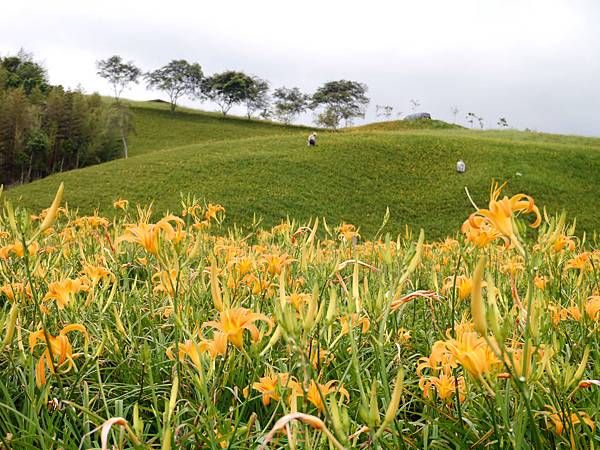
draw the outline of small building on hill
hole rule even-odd
[[[407,115],[404,119],[405,120],[410,120],[427,119],[431,119],[431,115],[429,113],[425,112],[418,112],[420,113],[415,113]]]

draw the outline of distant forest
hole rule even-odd
[[[117,157],[123,150],[123,144],[126,134],[131,128],[128,122],[129,114],[123,105],[105,103],[98,94],[85,95],[79,90],[67,90],[60,86],[50,86],[46,71],[41,64],[35,62],[30,54],[21,51],[15,56],[0,57],[0,184],[8,185],[28,182],[54,173],[103,162]]]

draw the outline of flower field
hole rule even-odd
[[[352,224],[333,225],[320,218],[305,224],[287,221],[267,230],[258,224],[242,229],[227,223],[224,207],[182,196],[180,211],[159,218],[121,198],[114,203],[115,219],[77,214],[62,203],[62,185],[49,209],[35,212],[3,200],[0,215],[0,449],[153,448],[291,448],[295,449],[358,448],[598,448],[600,391],[600,251],[594,238],[576,234],[574,221],[543,210],[525,193],[509,197],[494,183],[488,205],[475,206],[456,235],[434,243],[406,228],[397,237],[379,232],[367,241]]]

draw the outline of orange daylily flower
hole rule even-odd
[[[8,299],[9,301],[13,301],[17,295],[25,295],[29,299],[33,298],[32,297],[31,285],[28,282],[27,285],[20,283],[7,283],[0,287],[0,294],[4,294]]]
[[[452,290],[453,285],[458,292],[458,296],[459,300],[463,300],[469,297],[471,293],[472,285],[472,279],[464,275],[460,275],[455,278],[454,276],[450,276],[445,279],[444,284],[442,290],[445,292]],[[481,285],[485,285],[484,281]]]
[[[262,401],[265,406],[269,405],[271,400],[278,401],[280,400],[280,393],[287,388],[297,387],[298,385],[297,381],[287,373],[278,373],[280,374],[267,375],[260,378],[258,382],[253,383],[252,388],[258,391],[262,394]]]
[[[484,217],[474,216],[473,215],[463,223],[461,227],[461,231],[466,237],[468,241],[473,243],[476,247],[483,248],[501,236],[501,234],[486,221]]]
[[[572,413],[567,417],[566,413],[557,412],[555,408],[549,405],[550,413],[546,417],[549,419],[553,427],[553,431],[559,436],[563,433],[565,426],[571,427],[577,424],[585,423],[593,432],[595,428],[595,423],[586,412],[580,411],[577,413]],[[573,434],[573,430],[571,429],[569,434]]]
[[[544,276],[542,276],[536,275],[534,279],[534,283],[537,288],[541,290],[544,290],[547,284],[548,280],[548,278]]]
[[[86,264],[81,272],[90,280],[91,285],[94,286],[98,284],[105,279],[111,279],[114,281],[115,277],[113,273],[107,269],[103,267]]]
[[[136,225],[128,225],[125,230],[124,234],[117,239],[116,243],[118,244],[123,241],[136,243],[143,247],[149,253],[158,255],[159,249],[159,242],[161,235],[167,240],[171,240],[177,237],[178,234],[172,224],[174,222],[183,226],[184,224],[183,220],[175,216],[169,215],[162,219],[156,223],[148,223],[146,218]]]
[[[5,260],[9,258],[11,254],[15,255],[17,257],[22,258],[25,252],[22,244],[19,240],[14,242],[16,243],[0,248],[0,259]],[[28,245],[28,255],[33,256],[37,253],[40,247],[36,240]]]
[[[55,369],[60,369],[66,362],[66,368],[65,373],[74,367],[74,358],[77,356],[73,354],[72,347],[67,336],[70,331],[78,331],[82,333],[87,342],[88,334],[86,329],[83,325],[77,324],[71,324],[64,327],[56,337],[48,333],[48,343],[44,330],[39,330],[30,334],[29,339],[29,345],[32,354],[38,341],[40,341],[46,344],[46,349],[40,358],[36,366],[36,383],[39,388],[46,383],[45,370],[47,366],[51,373],[55,373]]]
[[[324,404],[323,399],[330,395],[330,394],[339,393],[349,401],[349,392],[341,385],[337,385],[338,382],[334,380],[330,381],[325,384],[318,384],[313,380],[311,380],[306,396],[307,400],[311,402],[320,412],[324,412]]]
[[[108,219],[96,215],[92,216],[87,216],[81,217],[74,221],[73,224],[78,227],[88,226],[92,228],[96,229],[101,227],[104,228],[108,227],[109,223]]]
[[[80,278],[73,279],[67,278],[60,281],[51,282],[48,286],[48,291],[41,301],[45,302],[51,300],[55,300],[59,310],[63,309],[73,301],[75,294],[76,294],[82,291],[87,291],[90,287]]]
[[[591,257],[591,252],[584,252],[567,261],[565,267],[568,269],[575,269],[581,272],[588,270],[590,270],[590,264],[589,264]]]
[[[354,225],[346,223],[342,223],[337,229],[339,239],[345,242],[349,242],[356,238],[360,237],[358,230]]]
[[[361,330],[362,334],[367,333],[370,328],[370,322],[368,316],[359,317],[357,313],[354,313],[347,316],[341,316],[339,319],[341,326],[340,336],[347,334],[350,326],[355,327],[361,326]]]
[[[156,285],[153,290],[155,292],[162,292],[166,293],[169,297],[174,297],[176,289],[181,289],[181,283],[178,283],[179,271],[175,269],[170,269],[170,270],[158,272],[152,276],[152,280]]]
[[[208,223],[212,219],[218,220],[217,217],[217,213],[221,212],[225,212],[225,208],[222,205],[209,203],[207,207],[207,211],[205,213],[205,219]]]
[[[448,350],[444,341],[436,341],[433,346],[429,357],[420,357],[416,370],[417,375],[421,376],[422,371],[426,368],[436,372],[445,367],[450,367],[452,368],[457,366],[457,364]]]
[[[584,306],[586,313],[591,320],[596,320],[600,319],[600,295],[593,295],[588,298]]]
[[[258,342],[260,335],[259,331],[254,322],[259,321],[263,321],[267,323],[269,327],[267,334],[270,334],[273,324],[272,320],[263,314],[253,312],[245,308],[239,307],[237,308],[227,309],[220,312],[220,321],[211,321],[205,322],[202,326],[203,328],[208,327],[214,328],[223,334],[226,342],[230,342],[239,349],[243,349],[243,333],[245,329],[250,332],[253,342]]]
[[[451,402],[458,389],[459,402],[463,403],[465,399],[465,392],[466,390],[464,378],[463,376],[454,377],[451,372],[450,368],[445,367],[438,376],[425,376],[420,378],[419,382],[419,386],[426,397],[430,397],[432,388],[435,390],[439,399],[447,403]]]
[[[573,237],[560,234],[552,246],[552,250],[556,253],[563,251],[565,248],[572,252],[575,248],[575,243]]]

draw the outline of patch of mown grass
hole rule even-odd
[[[578,140],[561,139],[559,143],[541,140],[518,140],[516,133],[510,132],[504,140],[502,133],[473,132],[468,130],[409,130],[396,132],[362,131],[322,134],[317,149],[307,149],[304,133],[209,142],[156,152],[57,175],[8,191],[8,196],[32,208],[41,209],[49,204],[59,182],[64,180],[67,187],[67,203],[88,213],[99,207],[102,214],[112,215],[112,201],[121,197],[133,202],[154,203],[155,212],[179,211],[179,193],[193,193],[211,202],[223,204],[227,210],[228,222],[243,225],[251,224],[254,214],[262,217],[266,226],[277,224],[288,215],[303,220],[316,216],[323,216],[333,223],[350,222],[360,227],[366,237],[378,230],[387,206],[392,213],[387,230],[397,233],[406,225],[427,230],[429,239],[454,233],[473,208],[464,191],[466,185],[478,206],[485,206],[489,197],[486,189],[492,178],[509,181],[507,193],[528,192],[539,203],[555,211],[565,210],[578,219],[578,230],[589,232],[600,229],[600,219],[596,210],[600,193],[600,185],[595,181],[600,170],[600,149],[596,145],[582,146]],[[454,171],[457,159],[466,160],[467,172],[461,176]]]

